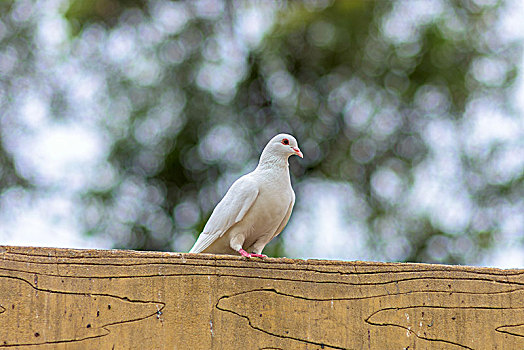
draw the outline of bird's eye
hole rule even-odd
[[[284,145],[289,145],[289,140],[288,139],[284,139],[280,142]]]

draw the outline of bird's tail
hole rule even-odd
[[[200,253],[202,251],[200,242],[200,235],[195,242],[192,248],[190,249],[189,253]]]
[[[212,235],[202,232],[199,236],[198,238],[189,252],[190,253],[200,253],[204,251],[206,249],[215,241],[217,237],[220,237],[220,232],[218,232],[218,235]]]

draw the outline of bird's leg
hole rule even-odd
[[[233,237],[232,237],[230,241],[230,247],[234,250],[236,251],[244,257],[250,257],[251,255],[245,251],[242,247],[243,243],[244,243],[245,237],[241,235],[237,235]]]
[[[230,240],[230,247],[244,257],[268,257],[265,255],[259,253],[263,250],[263,245],[259,251],[256,250],[259,248],[254,247],[254,253],[249,253],[245,251],[242,247],[245,238],[241,235],[237,235]]]
[[[252,246],[250,250],[253,252],[249,255],[252,257],[256,257],[267,258],[267,256],[261,253],[267,243],[266,241],[256,241]]]

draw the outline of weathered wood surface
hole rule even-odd
[[[337,349],[524,349],[524,270],[510,270],[417,264],[401,264],[279,259],[244,259],[239,257],[206,255],[11,247],[0,247],[0,347],[20,349]]]

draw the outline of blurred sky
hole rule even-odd
[[[10,245],[44,246],[82,248],[111,248],[113,243],[108,236],[84,236],[77,217],[90,215],[89,211],[81,213],[77,195],[86,185],[95,183],[103,188],[113,169],[104,166],[110,144],[104,133],[88,114],[96,112],[96,108],[89,105],[93,94],[101,84],[100,77],[75,65],[73,58],[59,65],[46,62],[62,76],[62,83],[82,106],[86,117],[58,121],[49,114],[38,94],[28,91],[16,116],[20,132],[4,139],[6,146],[14,156],[17,168],[22,175],[36,182],[46,190],[35,193],[15,188],[2,194],[2,203],[17,203],[0,211],[0,243]],[[460,190],[452,188],[443,189],[435,172],[444,177],[453,177],[453,160],[449,154],[460,137],[473,147],[500,140],[509,140],[519,145],[501,161],[500,169],[521,169],[524,161],[524,78],[519,75],[514,94],[515,104],[518,108],[515,116],[503,115],[483,105],[474,106],[473,117],[466,120],[469,135],[462,135],[437,122],[428,131],[427,138],[441,151],[429,166],[422,169],[419,179],[412,194],[417,204],[414,209],[432,211],[448,229],[463,230],[463,212],[468,211],[468,200],[455,192],[445,200],[441,192]],[[359,202],[352,203],[351,187],[346,184],[308,178],[295,188],[297,195],[312,198],[307,208],[296,208],[288,227],[283,232],[287,255],[291,257],[333,259],[375,260],[383,258],[394,261],[404,255],[397,252],[404,242],[392,242],[386,257],[378,257],[366,252],[364,228],[357,222],[346,221],[340,207],[349,206],[355,212],[364,210]],[[61,13],[62,1],[45,1],[34,16],[38,22],[38,50],[44,51],[47,58],[59,57],[64,45],[68,45],[67,24]],[[480,264],[501,267],[524,267],[524,249],[515,242],[522,237],[524,213],[516,213],[509,222],[504,223],[504,235],[493,251]],[[236,29],[246,47],[255,47],[274,20],[272,8],[266,4],[257,9],[250,7],[241,13]],[[510,38],[524,38],[524,2],[517,0],[512,2],[499,29]],[[394,196],[400,188],[393,172],[384,171],[373,177],[372,184],[386,196]],[[120,40],[111,47],[113,60],[132,50],[132,43]],[[406,29],[402,22],[390,25],[391,37],[406,35]],[[497,79],[496,67],[478,67],[486,79]],[[181,235],[175,245],[189,249],[193,242],[193,236]],[[216,81],[216,89],[227,89],[223,81]],[[167,23],[175,25],[168,13],[164,13]],[[147,67],[138,73],[147,78]],[[391,240],[402,239],[397,237],[392,233]]]

